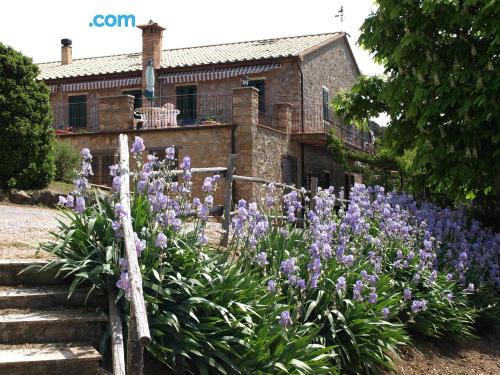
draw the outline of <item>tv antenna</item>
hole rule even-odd
[[[336,18],[340,18],[341,24],[341,31],[343,31],[344,17],[344,12],[343,5],[341,5],[340,9],[334,17]]]

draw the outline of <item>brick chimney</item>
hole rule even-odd
[[[150,20],[148,24],[138,26],[142,31],[142,53],[143,71],[148,61],[151,58],[155,69],[158,69],[160,66],[162,58],[162,41],[164,28],[158,25],[159,24]]]
[[[61,50],[61,65],[67,65],[72,63],[72,43],[71,39],[66,38],[61,40],[61,45],[62,43]]]

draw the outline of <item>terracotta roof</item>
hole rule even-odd
[[[170,68],[191,67],[205,65],[240,62],[298,56],[305,54],[345,34],[336,32],[337,33],[329,33],[261,40],[203,46],[175,49],[168,49],[163,51],[163,61],[160,67],[166,69]],[[141,71],[141,53],[128,54],[76,59],[70,64],[61,66],[60,61],[38,64],[41,72],[39,78],[45,80],[64,78],[88,76],[117,73],[136,72]]]

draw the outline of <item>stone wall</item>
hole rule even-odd
[[[344,185],[344,169],[336,163],[332,158],[328,150],[319,147],[315,147],[308,145],[304,145],[304,162],[305,178],[309,174],[316,175],[322,173],[328,173],[329,177],[329,185],[334,186],[336,190]]]
[[[99,99],[99,110],[98,114],[99,124],[99,130],[103,131],[124,130],[133,129],[134,125],[133,117],[134,105],[134,96],[122,95],[120,96],[104,97]]]
[[[226,167],[232,147],[232,133],[235,127],[228,125],[218,125],[214,126],[208,126],[184,128],[170,128],[133,131],[127,130],[122,132],[128,135],[130,145],[136,135],[143,138],[147,151],[153,151],[158,153],[159,157],[164,157],[164,148],[173,145],[178,149],[178,159],[180,160],[188,154],[191,158],[193,167]],[[59,136],[60,139],[71,144],[77,149],[88,147],[98,160],[103,156],[111,157],[118,152],[118,131],[92,134],[75,134]],[[201,185],[206,175],[193,175],[193,188],[194,196],[202,196]],[[221,183],[214,197],[216,204],[222,204],[225,188],[224,179],[221,179]],[[94,174],[101,174],[108,171],[99,170],[104,167],[98,164]],[[107,181],[96,181],[102,183]]]
[[[331,98],[343,90],[347,90],[353,86],[359,74],[354,61],[348,47],[346,38],[339,38],[333,42],[305,56],[302,64],[302,68],[304,79],[304,107],[317,107],[322,108],[323,102],[322,89],[323,85],[329,89]]]

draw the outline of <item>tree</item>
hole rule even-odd
[[[51,109],[49,99],[49,91],[46,85],[37,79],[38,67],[27,57],[0,42],[0,185],[12,187],[20,187],[27,188],[45,186],[53,177],[55,172],[53,150],[54,133],[51,124]]]
[[[461,200],[491,196],[500,173],[500,127],[498,121],[500,76],[498,67],[500,48],[500,2],[493,0],[378,0],[378,10],[366,19],[361,28],[360,44],[371,52],[376,60],[385,66],[385,77],[361,77],[351,91],[340,94],[334,100],[334,109],[348,120],[360,123],[385,111],[391,118],[386,134],[389,143],[395,152],[402,156],[405,151],[414,151],[411,168],[421,188],[426,187],[436,193],[443,193],[450,199]]]

